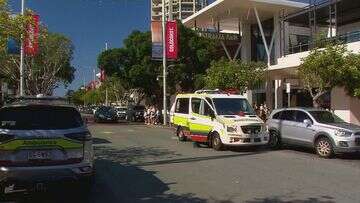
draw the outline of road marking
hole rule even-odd
[[[109,131],[105,131],[101,133],[108,134],[113,134],[114,132]]]
[[[171,139],[176,140],[179,138],[177,137],[173,137],[175,136],[171,137]]]
[[[128,132],[135,132],[135,130],[131,129],[129,129]]]

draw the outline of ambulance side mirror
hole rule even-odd
[[[212,120],[216,118],[215,112],[214,111],[210,111],[209,115]]]

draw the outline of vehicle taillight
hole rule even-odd
[[[13,139],[16,137],[14,135],[4,134],[0,134],[0,143],[8,141]]]
[[[86,131],[87,132],[73,133],[65,134],[65,138],[66,137],[70,139],[81,141],[90,141],[92,138],[90,132]]]

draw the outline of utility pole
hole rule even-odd
[[[20,96],[24,96],[24,54],[25,56],[24,49],[24,43],[23,39],[24,35],[22,33],[21,37],[21,41],[20,62],[20,83],[19,92]],[[21,3],[21,15],[24,16],[25,12],[25,0],[22,0]]]
[[[85,93],[86,91],[86,86],[85,75],[84,73],[83,80],[83,89]],[[85,108],[86,103],[85,100],[85,96],[84,99],[83,104]]]
[[[108,90],[107,86],[105,91],[106,95],[106,99],[105,97],[106,101],[105,99],[105,105],[108,106]],[[108,44],[106,41],[105,45],[105,49],[107,52],[108,48]],[[101,69],[103,75],[104,72],[103,69],[102,71]]]
[[[167,125],[167,100],[166,95],[167,91],[166,90],[166,77],[167,69],[166,71],[167,66],[166,51],[166,25],[165,6],[165,0],[162,0],[162,32],[163,50],[163,124],[166,125]]]

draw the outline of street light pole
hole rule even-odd
[[[106,97],[105,100],[106,98],[105,105],[108,106],[108,90],[107,86],[105,91],[106,95]],[[106,41],[105,45],[105,49],[107,52],[108,48],[108,44]]]
[[[25,56],[24,50],[23,33],[21,36],[21,40],[20,57],[20,83],[19,92],[20,96],[24,96],[24,54]],[[22,0],[21,3],[21,15],[24,16],[25,12],[25,0]]]
[[[167,71],[166,51],[166,30],[165,23],[166,19],[165,14],[165,0],[162,0],[162,32],[163,50],[163,124],[166,125],[167,125],[167,108],[166,89],[166,75]]]

